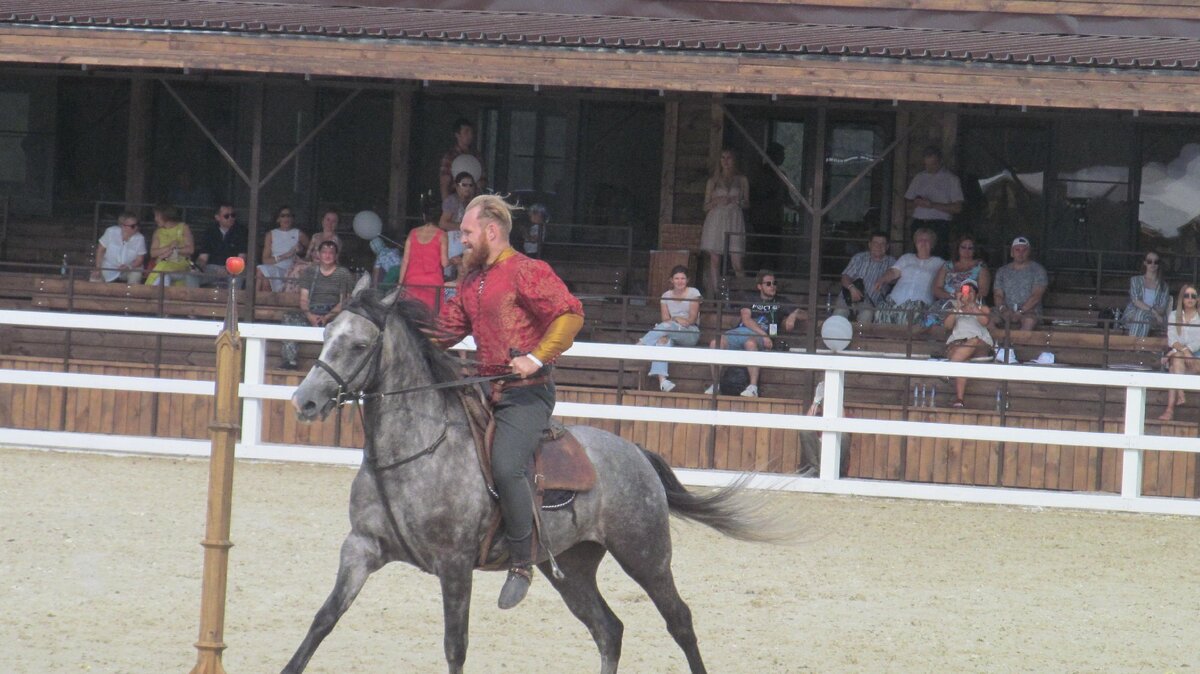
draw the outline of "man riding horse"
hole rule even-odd
[[[443,306],[438,322],[438,344],[447,349],[469,334],[475,338],[480,375],[493,375],[513,372],[521,379],[496,382],[492,397],[495,429],[491,458],[493,476],[505,525],[511,568],[497,602],[501,609],[513,608],[524,598],[530,585],[534,550],[532,494],[526,472],[544,429],[548,426],[555,402],[555,389],[550,373],[552,362],[571,345],[584,320],[582,306],[547,263],[518,254],[509,244],[513,208],[497,195],[482,195],[470,201],[461,224],[464,263],[469,273],[458,283],[457,294]]]

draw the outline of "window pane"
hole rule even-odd
[[[550,158],[565,158],[567,142],[566,135],[566,119],[561,116],[546,116],[544,120],[544,137],[543,156]]]

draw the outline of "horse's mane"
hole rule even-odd
[[[356,309],[367,315],[378,325],[385,325],[390,313],[409,332],[421,358],[426,364],[435,383],[457,380],[460,376],[461,361],[451,356],[434,343],[434,339],[441,333],[437,327],[435,318],[423,303],[398,295],[390,306],[384,303],[380,293],[375,290],[364,290],[351,300],[348,308]]]

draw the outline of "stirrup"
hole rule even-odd
[[[507,578],[498,599],[498,607],[503,610],[511,609],[520,603],[526,596],[532,580],[532,571],[530,566],[512,566],[509,570]]]

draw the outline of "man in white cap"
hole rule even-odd
[[[1031,245],[1027,237],[1019,236],[1012,241],[1011,248],[1012,262],[1002,267],[996,274],[994,285],[994,304],[997,309],[997,325],[1011,325],[1022,330],[1032,330],[1040,320],[1042,312],[1042,301],[1048,285],[1048,279],[1046,271],[1042,265],[1030,259]]]

